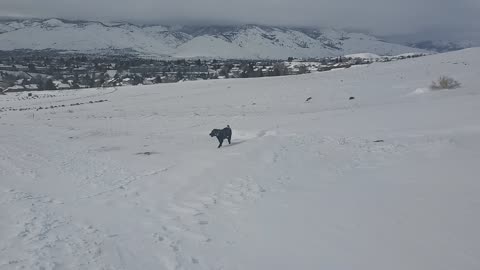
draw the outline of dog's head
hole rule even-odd
[[[219,132],[219,130],[215,129],[213,129],[209,135],[212,137],[217,136],[218,136]]]

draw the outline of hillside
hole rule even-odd
[[[480,47],[462,51],[320,73],[287,77],[201,81],[149,86],[45,92],[8,94],[0,98],[0,269],[279,269],[440,270],[480,270],[480,215],[480,184],[478,180],[480,159],[480,91]],[[449,75],[462,83],[462,88],[448,91],[429,91],[427,87],[440,75]],[[207,136],[213,128],[222,128],[228,124],[233,128],[233,142],[217,150],[217,139]]]
[[[365,34],[351,33],[329,29],[322,30],[249,25],[234,27],[219,27],[211,26],[205,27],[179,26],[175,27],[165,26],[141,26],[125,23],[77,22],[50,19],[46,20],[0,21],[0,50],[30,49],[35,50],[55,50],[84,53],[131,53],[143,56],[191,58],[196,57],[251,59],[285,59],[289,57],[299,57],[303,58],[337,56],[355,53],[374,53],[380,55],[394,55],[413,52],[425,52],[420,49],[416,49],[397,44],[387,43]]]

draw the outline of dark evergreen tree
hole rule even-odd
[[[56,90],[56,86],[55,85],[51,79],[47,79],[44,85],[43,89],[46,90]]]
[[[28,64],[28,71],[31,72],[36,72],[36,69],[34,64],[33,63],[29,63],[31,64]]]
[[[299,68],[299,74],[304,74],[308,72],[308,68],[304,65],[301,65]]]
[[[176,74],[176,80],[179,81],[184,79],[184,76],[182,72],[180,71],[179,70]]]

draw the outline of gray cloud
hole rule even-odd
[[[380,35],[395,34],[405,34],[432,30],[439,31],[444,28],[446,32],[471,31],[480,28],[480,1],[476,0],[354,0],[262,0],[245,0],[239,1],[217,0],[179,0],[173,1],[155,0],[14,0],[0,0],[0,16],[55,17],[69,19],[76,19],[110,21],[128,21],[138,23],[189,24],[226,24],[255,23],[271,25],[290,25],[364,29]]]

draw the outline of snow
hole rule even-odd
[[[110,78],[114,78],[117,73],[117,70],[107,70],[106,72],[109,76]]]
[[[55,85],[56,89],[70,89],[71,87],[72,86],[66,83],[62,83],[62,81],[53,81],[54,85]]]
[[[416,95],[426,94],[427,93],[431,91],[431,89],[429,88],[417,88],[416,90],[411,93],[411,94]]]
[[[480,48],[462,51],[342,70],[287,77],[201,81],[147,86],[39,92],[30,98],[24,93],[11,93],[0,97],[0,124],[3,128],[0,138],[0,269],[311,269],[480,270],[480,196],[480,169],[479,116]],[[440,75],[449,75],[463,84],[460,89],[412,94],[416,89],[425,88]],[[222,128],[228,124],[233,128],[233,143],[217,149],[217,140],[208,136],[212,128]],[[13,111],[8,109],[33,108],[26,111]]]
[[[38,85],[36,84],[27,84],[29,85],[25,85],[25,89],[32,90],[38,90]]]
[[[15,85],[10,87],[9,86],[6,90],[8,91],[13,90],[21,90],[25,88],[24,86],[20,85]]]
[[[48,26],[53,27],[59,27],[63,25],[63,22],[57,19],[50,19],[43,22],[43,23]]]
[[[369,59],[377,59],[381,58],[380,56],[375,54],[369,53],[357,53],[359,54],[354,54],[346,55],[344,56],[348,58],[352,58]]]

